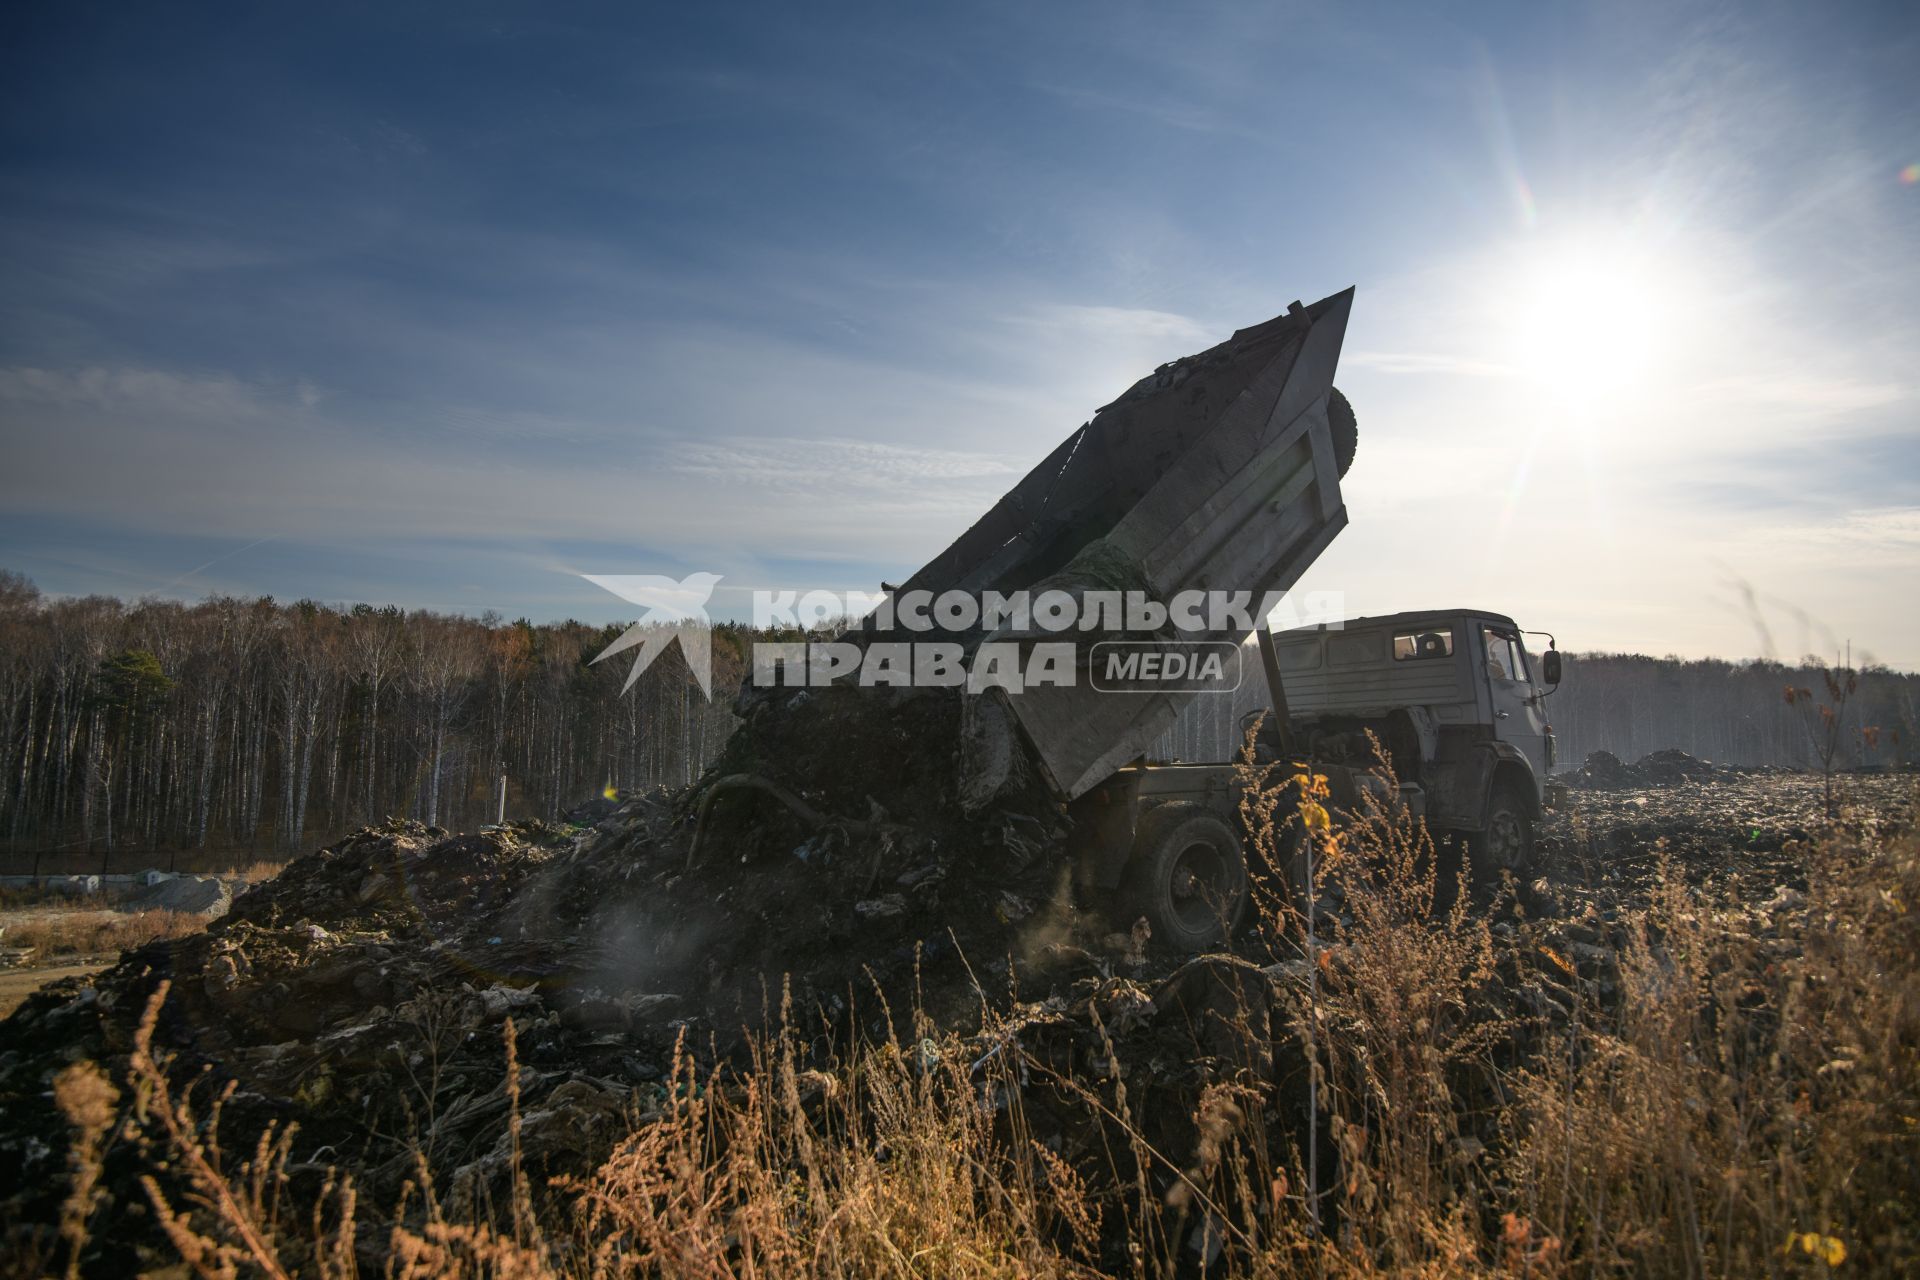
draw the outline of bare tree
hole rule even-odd
[[[365,820],[370,823],[376,820],[378,809],[378,725],[382,695],[404,651],[406,637],[403,617],[396,607],[375,608],[367,604],[353,607],[348,635],[350,647],[358,663],[365,696],[365,730],[363,756],[367,779]]]

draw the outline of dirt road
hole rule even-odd
[[[85,975],[109,967],[112,959],[96,959],[78,963],[45,967],[0,970],[0,1019],[8,1016],[31,994],[45,984],[69,977]]]

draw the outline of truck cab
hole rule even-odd
[[[1496,864],[1516,871],[1530,849],[1530,824],[1541,812],[1544,782],[1555,762],[1555,744],[1543,703],[1561,675],[1558,651],[1530,654],[1521,628],[1508,616],[1483,610],[1453,609],[1409,612],[1276,633],[1261,631],[1262,656],[1275,709],[1284,718],[1292,750],[1314,760],[1365,768],[1371,761],[1370,732],[1388,755],[1409,805],[1436,830],[1484,836],[1503,802],[1523,816],[1522,847],[1491,849]]]

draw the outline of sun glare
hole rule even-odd
[[[1669,292],[1646,265],[1619,255],[1574,247],[1555,250],[1527,263],[1521,270],[1513,298],[1515,322],[1512,363],[1523,374],[1559,398],[1577,404],[1605,400],[1643,387],[1670,336]]]

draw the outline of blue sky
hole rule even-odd
[[[173,7],[10,6],[0,28],[0,557],[51,592],[198,597],[212,590],[611,621],[632,611],[577,574],[724,572],[721,603],[751,587],[866,589],[917,567],[1082,420],[1152,366],[1349,283],[1359,288],[1341,381],[1361,417],[1361,450],[1345,489],[1353,523],[1302,586],[1343,591],[1353,614],[1461,603],[1510,611],[1576,649],[1790,656],[1847,641],[1896,666],[1920,667],[1920,185],[1901,178],[1920,158],[1920,17],[1898,5],[916,6],[354,5]],[[1769,641],[1739,603],[1741,582],[1758,593]]]

